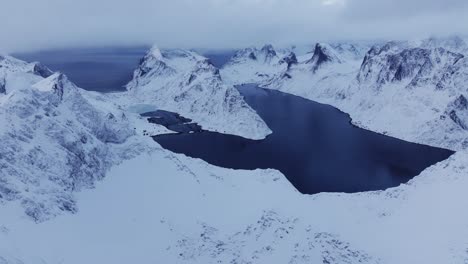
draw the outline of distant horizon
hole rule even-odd
[[[270,44],[277,48],[281,49],[295,47],[301,47],[310,46],[312,49],[316,43],[328,43],[337,44],[341,43],[362,44],[372,44],[383,43],[393,41],[418,41],[432,38],[445,39],[455,37],[459,37],[468,42],[468,34],[447,34],[445,35],[429,35],[421,37],[409,38],[390,38],[360,39],[347,39],[323,41],[318,40],[314,41],[297,43],[293,41],[286,43],[277,43],[271,42],[255,43],[239,46],[226,47],[206,46],[197,47],[197,46],[190,47],[186,46],[161,46],[156,43],[151,44],[147,43],[141,43],[127,44],[123,43],[113,44],[110,43],[106,44],[88,44],[64,45],[45,47],[41,47],[18,50],[14,50],[3,53],[12,56],[16,54],[25,54],[42,52],[47,53],[47,52],[68,51],[74,50],[77,51],[81,50],[104,49],[136,49],[140,48],[145,49],[149,49],[154,46],[155,46],[163,50],[180,49],[209,52],[215,52],[232,51],[252,47],[260,48],[262,46]]]

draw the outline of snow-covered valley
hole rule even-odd
[[[468,223],[466,187],[468,183],[468,99],[468,65],[465,56],[468,49],[462,38],[432,39],[416,42],[392,42],[371,46],[356,44],[317,44],[311,53],[295,54],[290,50],[275,50],[271,45],[239,51],[222,69],[217,69],[205,58],[191,51],[161,51],[153,47],[141,62],[126,92],[107,94],[85,91],[77,87],[62,74],[51,72],[39,64],[26,63],[7,56],[0,58],[0,216],[0,263],[204,263],[466,263],[468,259]],[[457,150],[453,156],[427,169],[408,183],[387,190],[352,194],[329,193],[302,195],[276,170],[249,171],[225,169],[163,149],[148,136],[169,132],[166,128],[148,122],[138,114],[159,108],[180,113],[209,130],[256,139],[264,138],[272,131],[245,102],[233,85],[251,82],[334,106],[350,114],[356,125],[409,141]]]

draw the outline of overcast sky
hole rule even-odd
[[[0,51],[7,52],[23,50],[75,46],[127,45],[156,43],[162,47],[203,48],[232,48],[266,43],[283,44],[302,44],[317,41],[379,39],[411,39],[434,35],[468,34],[468,0],[125,0],[1,0]]]

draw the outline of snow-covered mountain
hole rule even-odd
[[[333,63],[333,64],[337,63],[338,64],[342,63],[342,61],[336,51],[330,46],[326,44],[321,43],[317,43],[314,50],[313,56],[308,60],[305,63],[310,65],[312,72],[314,73],[325,64]]]
[[[442,48],[446,49],[450,51],[464,54],[468,53],[468,46],[464,39],[458,36],[453,36],[451,37],[442,38],[434,37],[422,40],[419,44],[420,47],[423,48],[427,49]]]
[[[219,70],[206,58],[191,51],[183,50],[167,50],[162,52],[154,46],[141,61],[139,67],[135,70],[133,79],[127,86],[128,92],[121,96],[121,103],[129,105],[142,104],[152,105],[156,108],[176,112],[195,121],[205,129],[230,134],[243,136],[247,138],[260,139],[272,132],[252,109],[248,106],[237,90],[231,85],[227,85],[221,77]]]
[[[288,68],[276,65],[263,72],[257,72],[254,78],[245,74],[241,74],[242,70],[231,70],[240,67],[247,69],[255,66],[233,61],[221,70],[222,77],[236,84],[255,82],[266,88],[276,89],[335,106],[350,114],[355,124],[376,131],[411,141],[454,149],[463,149],[468,145],[467,132],[463,127],[466,122],[464,110],[454,108],[455,102],[467,97],[468,91],[465,85],[468,81],[466,55],[456,51],[463,51],[466,44],[460,37],[438,39],[434,38],[418,41],[379,43],[369,48],[366,54],[362,52],[368,44],[330,44],[320,43],[315,46],[314,52],[297,57],[299,62]]]
[[[5,124],[0,129],[0,263],[67,263],[363,263],[466,263],[468,236],[466,207],[468,178],[468,105],[467,101],[468,63],[464,53],[444,44],[423,47],[423,41],[378,44],[364,52],[365,44],[316,44],[313,52],[299,56],[290,51],[275,51],[271,46],[242,50],[220,71],[195,52],[177,50],[163,51],[153,48],[141,62],[126,93],[100,94],[81,90],[59,73],[42,74],[31,65],[5,56],[0,61],[0,123]],[[155,107],[177,112],[210,129],[251,137],[263,136],[269,131],[231,86],[246,82],[256,82],[262,85],[333,105],[350,114],[357,125],[412,141],[451,148],[459,151],[446,160],[432,166],[408,183],[389,190],[354,194],[335,194],[301,195],[277,170],[248,171],[224,169],[163,149],[142,132],[165,133],[160,126],[147,123],[135,113]]]
[[[368,44],[350,43],[318,43],[313,46],[312,51],[305,54],[297,54],[291,49],[281,49],[275,50],[272,45],[265,45],[262,49],[254,48],[248,48],[238,51],[231,59],[221,70],[222,78],[227,82],[232,84],[259,83],[263,84],[272,83],[276,85],[284,78],[290,79],[290,71],[303,71],[316,73],[318,69],[332,64],[335,69],[337,64],[344,64],[344,66],[362,61],[362,57],[368,49]],[[273,59],[265,60],[266,54]]]
[[[93,104],[83,95],[84,91],[78,88],[62,74],[54,73],[37,63],[29,64],[10,57],[1,57],[0,62],[0,73],[2,81],[3,92],[0,96],[0,143],[0,204],[11,200],[20,202],[27,215],[36,221],[43,221],[63,211],[75,212],[77,210],[73,192],[92,187],[97,180],[102,179],[109,168],[123,160],[124,156],[133,156],[127,147],[125,153],[119,153],[119,149],[134,133],[124,112],[117,109],[102,109],[97,105]]]
[[[252,83],[271,78],[279,69],[286,69],[290,67],[292,62],[293,65],[297,59],[295,54],[289,51],[283,50],[275,50],[272,45],[267,44],[260,48],[252,47],[239,50],[221,70],[221,75],[226,82],[230,84],[239,84]]]

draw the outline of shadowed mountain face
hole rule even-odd
[[[262,89],[252,85],[245,85],[238,88],[250,106],[254,108],[271,129],[273,133],[263,140],[251,140],[240,137],[205,131],[193,133],[186,133],[154,136],[154,140],[167,149],[193,157],[202,159],[212,164],[228,168],[241,169],[273,168],[281,171],[300,192],[308,194],[323,192],[354,192],[385,189],[408,181],[429,166],[452,155],[453,151],[411,143],[358,128],[351,124],[349,116],[333,107],[276,91]]]

